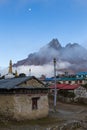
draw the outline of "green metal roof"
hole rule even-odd
[[[80,80],[84,80],[84,78],[74,78],[76,77],[72,78],[65,77],[61,78],[57,78],[58,81],[75,81]]]

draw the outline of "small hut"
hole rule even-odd
[[[4,79],[0,80],[0,115],[4,116],[8,118],[19,120],[30,119],[35,119],[45,117],[48,115],[49,108],[48,101],[48,90],[42,82],[35,77],[34,76],[30,76],[28,77],[21,77],[8,79]]]

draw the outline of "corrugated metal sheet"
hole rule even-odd
[[[56,84],[56,88],[58,89],[69,90],[73,90],[79,87],[79,85],[73,84],[72,85],[68,84]],[[55,85],[50,86],[51,89],[54,89],[55,87]]]
[[[22,78],[2,79],[2,80],[0,80],[0,88],[11,89],[11,88],[21,88],[21,86],[19,84],[20,84],[30,79],[34,78],[35,79],[38,80],[39,83],[41,83],[43,87],[44,84],[36,78],[34,76],[31,76],[31,77],[28,76],[28,77],[21,77]],[[33,88],[33,86],[27,86],[27,88],[29,87],[29,88]],[[36,87],[38,87],[37,85]],[[19,85],[19,86],[18,85]],[[23,88],[23,87],[22,87]]]
[[[83,80],[85,78],[80,78],[82,77],[78,78],[67,78],[69,77],[65,78],[67,77],[63,78],[65,77],[57,79],[60,81],[72,81]]]
[[[80,80],[84,80],[84,78],[82,77],[77,77],[79,78],[75,77],[62,77],[60,78],[56,78],[57,81],[75,81]],[[52,78],[46,78],[45,81],[54,81],[56,79]]]
[[[75,75],[87,75],[87,72],[79,72]]]

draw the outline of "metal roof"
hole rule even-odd
[[[54,78],[45,78],[45,81],[54,81]]]
[[[58,89],[67,90],[73,90],[79,87],[81,85],[75,84],[56,84],[56,88]],[[53,85],[51,86],[49,87],[53,89],[55,88],[55,85]]]
[[[56,80],[63,81],[72,81],[83,80],[85,78],[80,77],[76,78],[78,77],[71,77],[73,78],[69,77],[70,78],[66,77],[61,77],[63,78],[59,78]]]
[[[77,77],[79,78],[75,77],[60,77],[62,78],[57,78],[56,77],[56,81],[75,81],[80,80],[84,80],[84,78],[82,77]],[[45,81],[54,81],[55,79],[53,78],[46,78]]]
[[[79,72],[75,75],[87,75],[87,72]]]
[[[5,79],[1,79],[0,82],[0,88],[10,89],[13,88],[21,88],[21,86],[17,86],[24,82],[28,80],[33,78],[37,80],[43,85],[45,85],[43,83],[33,76],[29,76],[27,77],[21,77],[17,78]],[[29,88],[33,88],[33,86],[28,86]],[[37,85],[37,87],[38,87],[38,86]],[[22,88],[23,88],[23,87],[22,86]]]

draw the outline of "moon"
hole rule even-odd
[[[31,8],[28,9],[30,13],[31,9]]]

